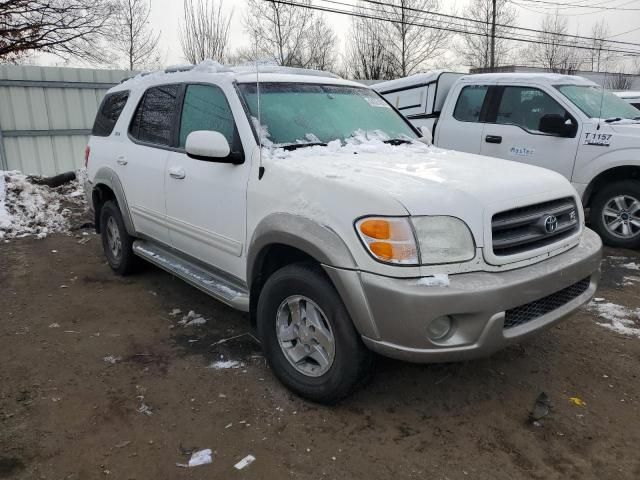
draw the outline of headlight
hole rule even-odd
[[[419,244],[421,263],[426,264],[453,263],[467,261],[473,259],[475,255],[475,247],[472,235],[466,224],[458,218],[446,216],[426,216],[422,217],[411,217]]]
[[[356,221],[356,229],[363,243],[373,257],[383,262],[404,265],[415,265],[419,263],[416,243],[412,227],[407,217],[368,217]]]

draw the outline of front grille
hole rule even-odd
[[[504,329],[507,329],[519,326],[544,315],[568,303],[582,294],[587,290],[590,284],[590,278],[588,277],[570,286],[543,298],[515,308],[505,311]]]
[[[518,208],[495,214],[492,219],[492,229],[493,251],[496,256],[508,256],[546,246],[559,241],[572,235],[579,229],[579,221],[578,212],[575,201],[572,197],[560,199]],[[549,224],[555,223],[555,228]]]

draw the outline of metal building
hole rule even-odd
[[[107,70],[72,68],[7,65],[0,65],[0,170],[19,170],[26,174],[51,175],[75,169],[82,165],[86,143],[100,102],[106,91],[124,78],[131,76],[132,72],[117,70]]]

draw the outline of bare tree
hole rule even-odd
[[[373,19],[362,17],[352,17],[351,22],[351,30],[348,42],[345,63],[345,69],[348,75],[356,79],[373,80],[384,80],[394,78],[394,65],[395,61],[388,47],[389,43],[387,25],[383,22]],[[359,4],[354,10],[358,11],[363,7]]]
[[[404,77],[415,73],[434,64],[448,50],[451,33],[443,28],[441,17],[431,13],[440,11],[440,0],[391,0],[386,3],[385,9],[375,15],[385,18],[388,24],[388,49],[394,59],[394,76]]]
[[[541,31],[538,35],[538,42],[531,45],[528,50],[528,56],[531,61],[553,72],[558,73],[571,74],[578,70],[583,62],[581,56],[576,47],[576,41],[570,37],[565,36],[568,31],[568,22],[566,17],[562,17],[556,12],[555,16],[548,14],[544,19],[541,26]]]
[[[476,21],[467,21],[464,27],[465,33],[460,35],[460,42],[456,45],[455,49],[466,65],[472,68],[489,68],[491,64],[491,26],[493,15],[493,9],[492,0],[472,0],[463,12],[463,16]],[[509,64],[509,55],[513,47],[512,41],[500,37],[510,35],[516,25],[517,17],[517,12],[510,4],[509,0],[497,0],[496,4],[495,55],[495,66]]]
[[[619,90],[617,91],[626,90],[630,90],[632,86],[632,81],[629,75],[621,71],[616,73],[606,76],[605,83],[605,88],[612,90]]]
[[[111,0],[0,0],[0,60],[11,61],[37,51],[51,53],[66,59],[73,57],[87,61],[100,61],[103,57],[103,50],[100,46],[102,35],[108,31],[113,11],[113,6]]]
[[[282,66],[309,68],[333,68],[335,64],[335,53],[337,49],[337,37],[322,15],[308,8],[262,0],[248,0],[247,11],[244,21],[245,28],[252,41],[251,54],[252,59],[269,59]],[[298,4],[311,5],[310,0],[299,0]]]
[[[183,53],[186,60],[194,64],[198,63],[206,59],[212,59],[223,63],[226,59],[230,26],[233,15],[233,10],[228,14],[223,11],[224,0],[220,0],[218,4],[216,0],[184,0],[184,20],[180,24],[179,36]]]
[[[119,58],[124,58],[129,69],[133,70],[158,65],[160,56],[158,48],[159,32],[157,35],[149,25],[150,8],[146,0],[117,0],[114,18],[114,30],[110,38],[111,48]]]
[[[587,60],[590,66],[591,71],[606,71],[612,62],[613,57],[609,49],[609,45],[606,40],[610,35],[610,31],[606,21],[604,18],[594,24],[591,31],[591,35],[594,39],[590,41],[592,49],[587,51],[588,55]]]

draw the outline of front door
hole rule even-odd
[[[546,114],[558,114],[563,116],[567,122],[577,122],[568,111],[547,93],[535,87],[523,86],[505,86],[503,87],[493,87],[499,90],[495,96],[496,102],[489,110],[481,142],[481,154],[531,164],[557,171],[570,180],[572,175],[579,139],[579,132],[572,138],[561,137],[539,132],[540,119]]]
[[[244,252],[246,224],[246,190],[250,165],[248,161],[239,165],[190,158],[184,151],[187,135],[193,131],[206,130],[221,132],[229,143],[232,152],[242,152],[242,146],[230,106],[222,89],[213,84],[191,84],[186,86],[179,129],[179,151],[170,152],[165,176],[167,220],[172,247],[201,261],[242,278],[246,275],[241,258]]]

